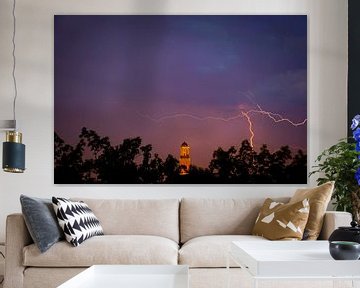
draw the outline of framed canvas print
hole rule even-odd
[[[55,19],[54,36],[54,178],[56,184],[87,183],[118,184],[307,184],[307,15],[85,15],[56,15]]]

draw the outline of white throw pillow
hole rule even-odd
[[[94,236],[100,235],[104,235],[103,230],[101,226],[99,221],[87,204],[81,201],[79,202],[72,201],[68,199],[56,197],[52,197],[52,201],[55,213],[58,220],[60,226],[63,230],[67,241],[75,246],[78,246],[86,240]]]

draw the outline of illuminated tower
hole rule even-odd
[[[180,167],[180,175],[185,175],[189,173],[190,165],[190,149],[189,145],[185,142],[184,141],[180,147],[180,159],[179,163]]]

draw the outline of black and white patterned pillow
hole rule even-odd
[[[101,226],[99,221],[91,210],[86,203],[82,202],[78,202],[72,201],[68,199],[56,197],[52,197],[52,201],[55,213],[58,220],[60,226],[63,230],[67,241],[75,246],[78,246],[87,239],[99,235],[104,235],[103,230]]]

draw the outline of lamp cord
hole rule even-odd
[[[12,52],[13,60],[13,65],[12,74],[14,86],[14,91],[15,91],[13,103],[13,116],[14,122],[16,119],[16,101],[18,92],[17,91],[17,84],[15,75],[16,65],[16,58],[15,54],[16,46],[15,40],[16,30],[16,17],[15,12],[16,4],[16,0],[13,0],[13,7],[12,11],[13,21],[13,31],[12,40],[13,48]]]

